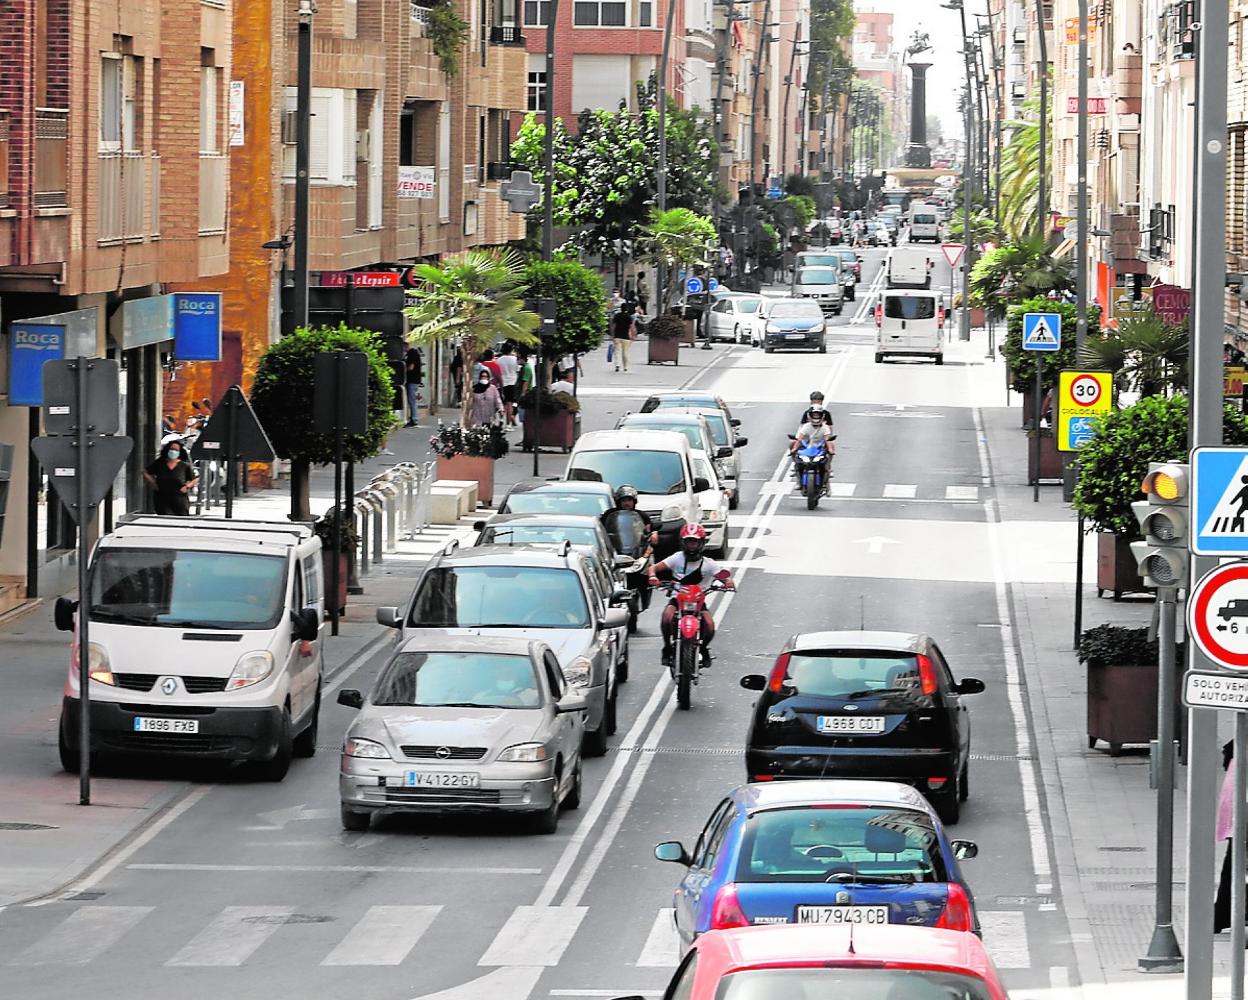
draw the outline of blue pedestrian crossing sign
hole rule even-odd
[[[1191,549],[1195,554],[1248,557],[1248,447],[1207,447],[1194,449],[1192,453],[1191,528]]]
[[[685,287],[687,294],[698,294],[702,293],[704,286],[702,279],[698,277],[691,277],[687,279]]]
[[[1030,351],[1055,352],[1059,350],[1061,345],[1061,315],[1054,313],[1025,313],[1023,319],[1023,348]]]

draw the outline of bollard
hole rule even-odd
[[[357,493],[354,499],[354,511],[358,518],[357,532],[359,540],[359,559],[357,576],[362,577],[367,575],[370,563],[369,556],[369,539],[368,522],[372,506]]]
[[[383,550],[383,517],[386,505],[384,494],[377,490],[368,488],[363,491],[365,497],[373,509],[370,516],[372,529],[372,559],[374,563],[381,563],[384,557]]]

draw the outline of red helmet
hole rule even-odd
[[[687,557],[699,557],[704,549],[708,536],[704,527],[700,524],[685,524],[681,530],[679,536],[682,550]]]
[[[701,540],[705,542],[708,536],[706,530],[701,524],[686,524],[680,531],[679,536],[681,541],[692,538]]]

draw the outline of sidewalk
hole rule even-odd
[[[168,764],[125,770],[126,777],[92,776],[92,806],[78,806],[78,776],[62,773],[57,756],[56,739],[61,693],[69,660],[69,637],[53,628],[51,602],[0,626],[6,689],[0,704],[0,908],[73,890],[77,881],[131,843],[190,793],[196,780],[214,780],[211,775]],[[453,537],[472,537],[471,522],[490,513],[486,509],[453,525],[435,525],[405,540],[360,578],[365,593],[351,596],[337,637],[326,637],[325,674],[330,677],[383,638],[374,616],[375,607],[399,604],[407,597],[421,566]],[[693,384],[733,349],[717,344],[712,351],[682,348],[679,366],[646,366],[644,341],[635,346],[633,370],[616,374],[605,360],[605,346],[582,360],[583,375],[578,386],[583,431],[613,427],[623,413],[637,409],[648,394]],[[387,443],[394,455],[380,455],[357,464],[355,476],[357,490],[394,463],[432,461],[428,440],[439,418],[453,422],[459,415],[452,407],[422,419],[421,427],[396,429]],[[289,482],[281,482],[275,488],[247,493],[235,499],[234,517],[283,521],[289,514]],[[532,475],[534,455],[520,451],[520,429],[511,435],[513,450],[496,464],[495,503],[515,483]],[[333,468],[313,468],[310,485],[311,511],[316,516],[333,505]],[[562,473],[567,457],[554,451],[538,455],[540,474],[554,479]],[[223,516],[220,505],[210,515]]]

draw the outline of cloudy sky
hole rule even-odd
[[[916,29],[929,33],[934,50],[922,57],[934,64],[928,72],[928,111],[940,117],[946,133],[961,135],[962,123],[957,108],[958,91],[964,84],[963,63],[957,54],[961,46],[961,24],[958,12],[942,9],[939,0],[856,0],[855,9],[861,11],[883,11],[895,13],[894,36],[897,49],[903,49]],[[967,0],[968,23],[973,25],[972,12],[985,13],[987,0]]]

